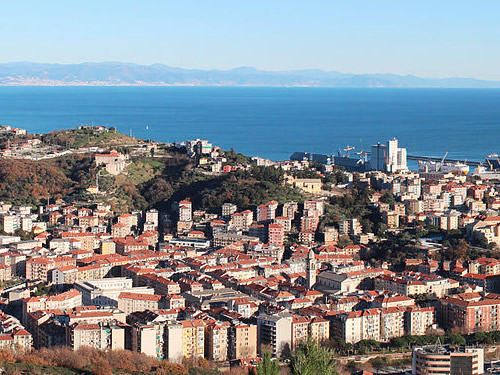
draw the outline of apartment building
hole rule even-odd
[[[257,326],[236,322],[229,327],[228,332],[228,355],[229,359],[234,359],[257,358]]]
[[[180,360],[182,357],[182,326],[175,322],[176,314],[172,315],[167,310],[161,310],[153,311],[148,310],[144,311],[138,311],[131,314],[127,317],[127,322],[131,327],[130,335],[131,349],[133,351],[144,353],[158,359]]]
[[[290,347],[292,343],[292,331],[293,315],[287,312],[281,312],[274,315],[262,314],[257,317],[257,324],[258,342],[261,347],[259,347],[259,353],[262,349],[262,346],[268,346],[272,349],[273,355],[280,357],[285,349]]]
[[[203,320],[196,319],[194,320],[183,320],[179,322],[182,327],[182,357],[187,358],[196,358],[205,356],[205,324]]]
[[[330,323],[329,321],[319,317],[310,317],[299,315],[293,315],[291,339],[291,346],[292,350],[297,348],[300,343],[310,337],[311,339],[320,344],[328,340],[330,333]]]
[[[422,347],[414,347],[412,354],[412,375],[425,375],[429,374],[444,375],[458,375],[465,374],[476,375],[484,373],[484,348],[474,348],[468,347],[452,350],[441,345],[431,345]]]
[[[12,331],[13,332],[0,334],[0,349],[6,349],[15,352],[26,352],[32,349],[33,342],[31,334],[26,330],[21,328],[17,328]]]
[[[235,205],[231,203],[225,203],[222,205],[221,212],[222,216],[224,217],[228,217],[237,212],[238,207]]]
[[[153,295],[155,289],[147,287],[132,287],[132,279],[117,277],[119,278],[110,278],[95,280],[87,280],[77,281],[74,285],[76,290],[80,292],[82,296],[82,301],[84,305],[103,306],[118,307],[118,300],[121,293],[135,293]]]
[[[66,256],[62,256],[60,257],[49,258],[41,257],[31,258],[26,261],[26,269],[25,271],[27,280],[41,280],[46,282],[51,280],[49,280],[50,271],[56,268],[70,266],[76,266],[76,259],[72,257]]]
[[[248,231],[253,222],[253,212],[249,210],[247,210],[240,213],[235,213],[231,215],[231,225],[235,226],[238,229],[244,231]]]
[[[417,274],[410,274],[406,273],[398,276],[382,275],[374,279],[374,286],[375,290],[386,291],[390,293],[399,294],[405,296],[423,294],[432,294],[440,298],[448,295],[450,290],[459,286],[459,283],[452,280],[436,276],[437,275]]]
[[[362,233],[362,227],[361,225],[356,218],[351,218],[353,219],[344,219],[340,221],[339,222],[339,234],[342,235],[354,235],[352,236],[358,235]]]
[[[121,292],[118,297],[117,302],[118,302],[117,306],[119,310],[123,311],[127,315],[136,311],[153,310],[157,310],[161,308],[160,303],[162,297],[160,295],[148,294],[125,292]]]
[[[270,201],[265,204],[261,205],[257,206],[256,217],[257,222],[265,222],[274,220],[276,216],[276,212],[279,203],[276,201]]]
[[[69,309],[82,305],[82,295],[77,289],[72,289],[66,292],[52,296],[30,297],[22,300],[23,318],[23,323],[26,324],[27,314],[31,312],[40,310]]]
[[[468,267],[468,272],[475,274],[492,275],[496,275],[500,274],[500,260],[493,258],[477,258],[477,259],[470,261]]]
[[[405,314],[405,330],[406,334],[411,335],[425,335],[428,329],[432,327],[435,323],[435,307],[419,307],[415,306],[413,307],[407,307]]]
[[[335,227],[331,226],[329,227],[325,227],[324,230],[324,244],[327,245],[336,245],[338,242],[339,237],[339,233],[337,229]]]
[[[123,238],[131,234],[131,230],[130,227],[123,223],[117,223],[111,226],[111,233],[112,237],[119,238]]]
[[[279,224],[269,224],[268,229],[268,244],[277,246],[281,247],[284,245],[285,235],[285,231],[283,226]]]
[[[295,217],[295,215],[298,211],[298,204],[297,202],[289,201],[291,202],[286,202],[283,204],[282,211],[282,216],[284,216],[290,218],[292,221]]]
[[[424,335],[428,329],[434,324],[434,308],[422,308],[414,306],[406,307],[396,307],[364,309],[340,314],[334,316],[331,322],[331,331],[336,335],[343,338],[346,343],[356,343],[362,340],[390,341],[393,338],[405,335]]]
[[[206,340],[205,344],[206,348],[205,354],[208,359],[215,361],[226,361],[228,358],[228,331],[231,325],[229,322],[210,321],[206,323],[205,329],[206,335],[205,340]]]
[[[152,209],[145,212],[145,223],[149,223],[153,225],[155,227],[155,231],[159,224],[159,214],[158,210],[154,209]]]
[[[143,239],[131,237],[126,237],[124,238],[115,238],[113,241],[115,244],[116,253],[120,254],[125,255],[131,252],[140,251],[144,251],[148,250],[149,246],[148,242]]]
[[[347,313],[336,315],[333,329],[335,333],[347,343],[356,343],[362,340],[372,339],[380,342],[380,311],[376,309],[355,311]]]
[[[317,229],[320,221],[320,217],[315,215],[310,216],[306,214],[304,214],[300,219],[300,228],[301,232],[305,232],[310,231],[315,232]]]
[[[401,307],[390,307],[388,308],[382,309],[380,316],[380,340],[386,342],[390,341],[393,338],[403,336],[405,333],[404,320],[404,316],[406,309]]]
[[[300,342],[306,340],[309,335],[309,321],[308,317],[299,315],[293,315],[293,318],[291,328],[291,349],[294,350],[299,346]]]
[[[110,322],[88,323],[84,322],[80,323],[74,323],[68,326],[66,330],[66,342],[69,347],[74,350],[77,350],[82,347],[90,347],[101,350],[116,350],[125,349],[125,336],[126,326],[124,323],[117,321],[108,321]]]
[[[187,200],[183,200],[178,203],[178,221],[183,221],[185,222],[192,221],[192,204],[191,202]]]
[[[16,230],[21,228],[20,224],[20,220],[19,217],[12,215],[4,215],[6,216],[2,216],[2,227],[4,232],[9,234],[13,234]]]
[[[454,328],[465,334],[482,331],[495,331],[500,330],[500,299],[484,297],[474,293],[470,296],[464,294],[445,298],[439,300],[438,319],[440,326],[446,329],[450,329]]]
[[[274,219],[274,224],[278,224],[284,227],[284,231],[286,233],[290,232],[291,228],[291,219],[287,217],[283,216],[279,216]]]

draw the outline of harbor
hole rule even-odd
[[[447,158],[448,152],[442,157],[419,155],[407,155],[405,148],[398,147],[398,140],[394,137],[385,144],[377,143],[376,145],[372,145],[370,150],[364,150],[356,151],[354,146],[347,146],[343,149],[339,148],[336,154],[329,155],[303,152],[296,152],[291,155],[290,160],[307,160],[325,164],[330,164],[340,166],[351,172],[356,171],[362,172],[372,170],[394,171],[411,169],[412,170],[416,169],[420,172],[471,174],[476,175],[482,178],[491,178],[500,179],[500,157],[496,154],[488,154],[483,162],[475,160]],[[408,161],[417,163],[408,163]]]

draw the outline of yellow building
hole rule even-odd
[[[292,185],[292,186],[302,190],[307,193],[314,194],[320,194],[322,190],[322,183],[321,179],[302,179],[290,177],[287,180],[288,183]]]
[[[112,254],[116,252],[116,245],[114,241],[109,240],[105,240],[101,242],[101,254],[105,255]]]
[[[195,358],[204,357],[205,349],[205,342],[204,338],[205,324],[203,321],[198,319],[199,320],[185,320],[180,322],[182,326],[182,357],[189,358]]]

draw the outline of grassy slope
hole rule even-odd
[[[137,143],[138,139],[126,135],[115,131],[108,131],[102,132],[86,129],[76,129],[72,130],[67,130],[57,131],[46,134],[42,137],[43,141],[49,144],[56,144],[62,146],[70,147],[74,148],[94,146],[113,147]]]

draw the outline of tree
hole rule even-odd
[[[403,337],[396,337],[391,340],[391,346],[393,346],[397,348],[404,348],[408,346],[408,340]]]
[[[291,375],[314,375],[319,374],[332,375],[337,374],[335,367],[335,363],[333,360],[333,352],[329,349],[319,346],[317,342],[310,338],[301,342],[296,350],[292,354],[291,365]]]
[[[466,345],[466,340],[461,334],[455,333],[457,334],[451,334],[447,335],[447,340],[450,345],[455,346],[462,346]]]
[[[393,195],[391,193],[387,192],[380,197],[379,201],[383,203],[385,203],[391,205],[391,206],[395,204],[395,200]]]
[[[260,375],[279,375],[280,370],[279,367],[279,361],[277,360],[273,360],[271,351],[269,350],[264,350],[262,354],[262,360],[257,366],[257,374]]]
[[[339,247],[343,248],[346,246],[354,244],[348,235],[341,235],[339,238],[338,245]]]
[[[378,223],[377,227],[377,231],[376,233],[378,237],[384,238],[386,236],[387,226],[385,223]]]

